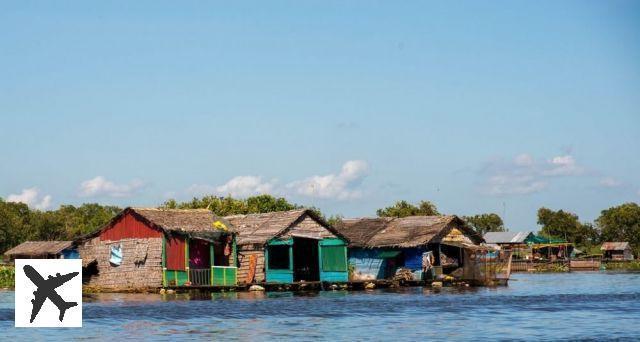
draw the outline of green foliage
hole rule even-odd
[[[598,237],[597,232],[590,223],[581,223],[577,215],[572,213],[561,210],[555,211],[543,207],[538,210],[538,224],[542,225],[541,234],[548,237],[564,239],[575,244],[589,246],[597,243]]]
[[[339,214],[337,215],[333,215],[331,216],[326,220],[329,225],[334,226],[334,227],[340,223],[343,220],[344,216]]]
[[[498,215],[494,213],[490,213],[488,214],[482,214],[471,216],[464,216],[463,218],[476,232],[482,236],[488,232],[502,232],[506,231],[502,218]]]
[[[417,206],[410,203],[406,201],[402,200],[397,202],[392,206],[377,210],[376,213],[378,217],[403,217],[420,215],[435,216],[440,215],[435,205],[428,201],[420,201]]]
[[[558,273],[569,272],[570,270],[569,265],[568,265],[564,263],[549,263],[545,264],[540,264],[534,265],[534,270],[535,272],[544,273]]]
[[[0,253],[24,241],[32,229],[30,222],[31,218],[30,211],[26,204],[18,203],[6,202],[0,199]]]
[[[596,220],[596,226],[601,231],[601,241],[628,241],[634,249],[634,255],[640,255],[640,206],[635,203],[626,203],[621,205],[607,209],[602,211],[600,216]]]
[[[635,271],[639,271],[640,269],[640,261],[636,260],[632,260],[634,261],[609,261],[604,263],[605,269],[608,270],[618,270]]]
[[[279,211],[284,211],[302,208],[302,206],[290,203],[284,198],[279,198],[269,195],[260,195],[249,197],[245,199],[237,199],[230,196],[222,197],[209,195],[201,198],[194,198],[190,201],[184,202],[178,202],[173,199],[168,200],[161,205],[160,208],[177,209],[198,209],[207,208],[217,215],[224,216],[240,214],[263,213]]]
[[[0,266],[0,288],[10,288],[14,287],[15,277],[15,271],[14,267],[10,266]]]
[[[27,240],[69,240],[93,231],[106,223],[119,212],[120,208],[112,206],[104,206],[97,204],[84,204],[78,207],[70,205],[63,205],[59,209],[50,211],[31,210],[24,204],[20,203],[6,202],[0,199],[0,253]]]

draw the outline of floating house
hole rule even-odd
[[[236,286],[235,239],[230,225],[226,220],[216,217],[209,210],[203,209],[186,210],[145,208],[126,208],[100,229],[78,240],[80,255],[83,261],[83,280],[86,284],[107,289],[149,288],[188,286]]]
[[[601,247],[601,251],[603,252],[603,258],[607,260],[633,260],[634,258],[632,250],[629,242],[604,242]]]
[[[231,224],[237,234],[238,258],[238,280],[240,284],[263,283],[286,283],[323,281],[332,282],[348,282],[347,251],[347,239],[311,210],[301,209],[289,211],[259,214],[237,215],[225,217]]]
[[[75,244],[71,241],[26,241],[5,252],[4,255],[11,261],[17,259],[77,259],[79,256]]]
[[[476,278],[475,269],[480,259],[486,260],[489,256],[488,248],[479,245],[485,240],[457,216],[413,216],[401,218],[392,217],[345,219],[335,227],[349,239],[349,264],[354,268],[351,280],[391,279],[400,267],[414,272],[414,280],[423,280],[427,278],[422,273],[425,262],[433,265],[436,275],[443,274],[457,273],[460,278]]]

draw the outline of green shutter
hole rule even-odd
[[[322,246],[322,270],[326,272],[346,272],[347,270],[346,252],[345,251],[346,246]]]

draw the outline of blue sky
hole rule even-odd
[[[376,209],[400,199],[434,201],[442,212],[463,215],[491,212],[502,214],[510,230],[536,230],[536,210],[542,206],[573,211],[584,221],[594,219],[602,209],[640,198],[640,3],[636,1],[426,2],[233,2],[111,2],[107,3],[19,1],[0,5],[0,197],[40,208],[56,208],[59,204],[91,202],[152,207],[171,197],[182,200],[206,193],[246,195],[268,192],[345,216],[372,216]]]

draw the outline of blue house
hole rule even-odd
[[[433,265],[433,269],[438,273],[448,274],[464,266],[465,260],[464,250],[480,248],[479,244],[484,242],[483,238],[467,225],[463,220],[456,216],[413,216],[401,218],[394,218],[390,217],[345,219],[337,225],[336,229],[349,239],[348,262],[353,269],[352,280],[363,280],[386,279],[392,278],[400,267],[413,271],[415,280],[422,280],[423,263],[428,259],[427,263]]]

